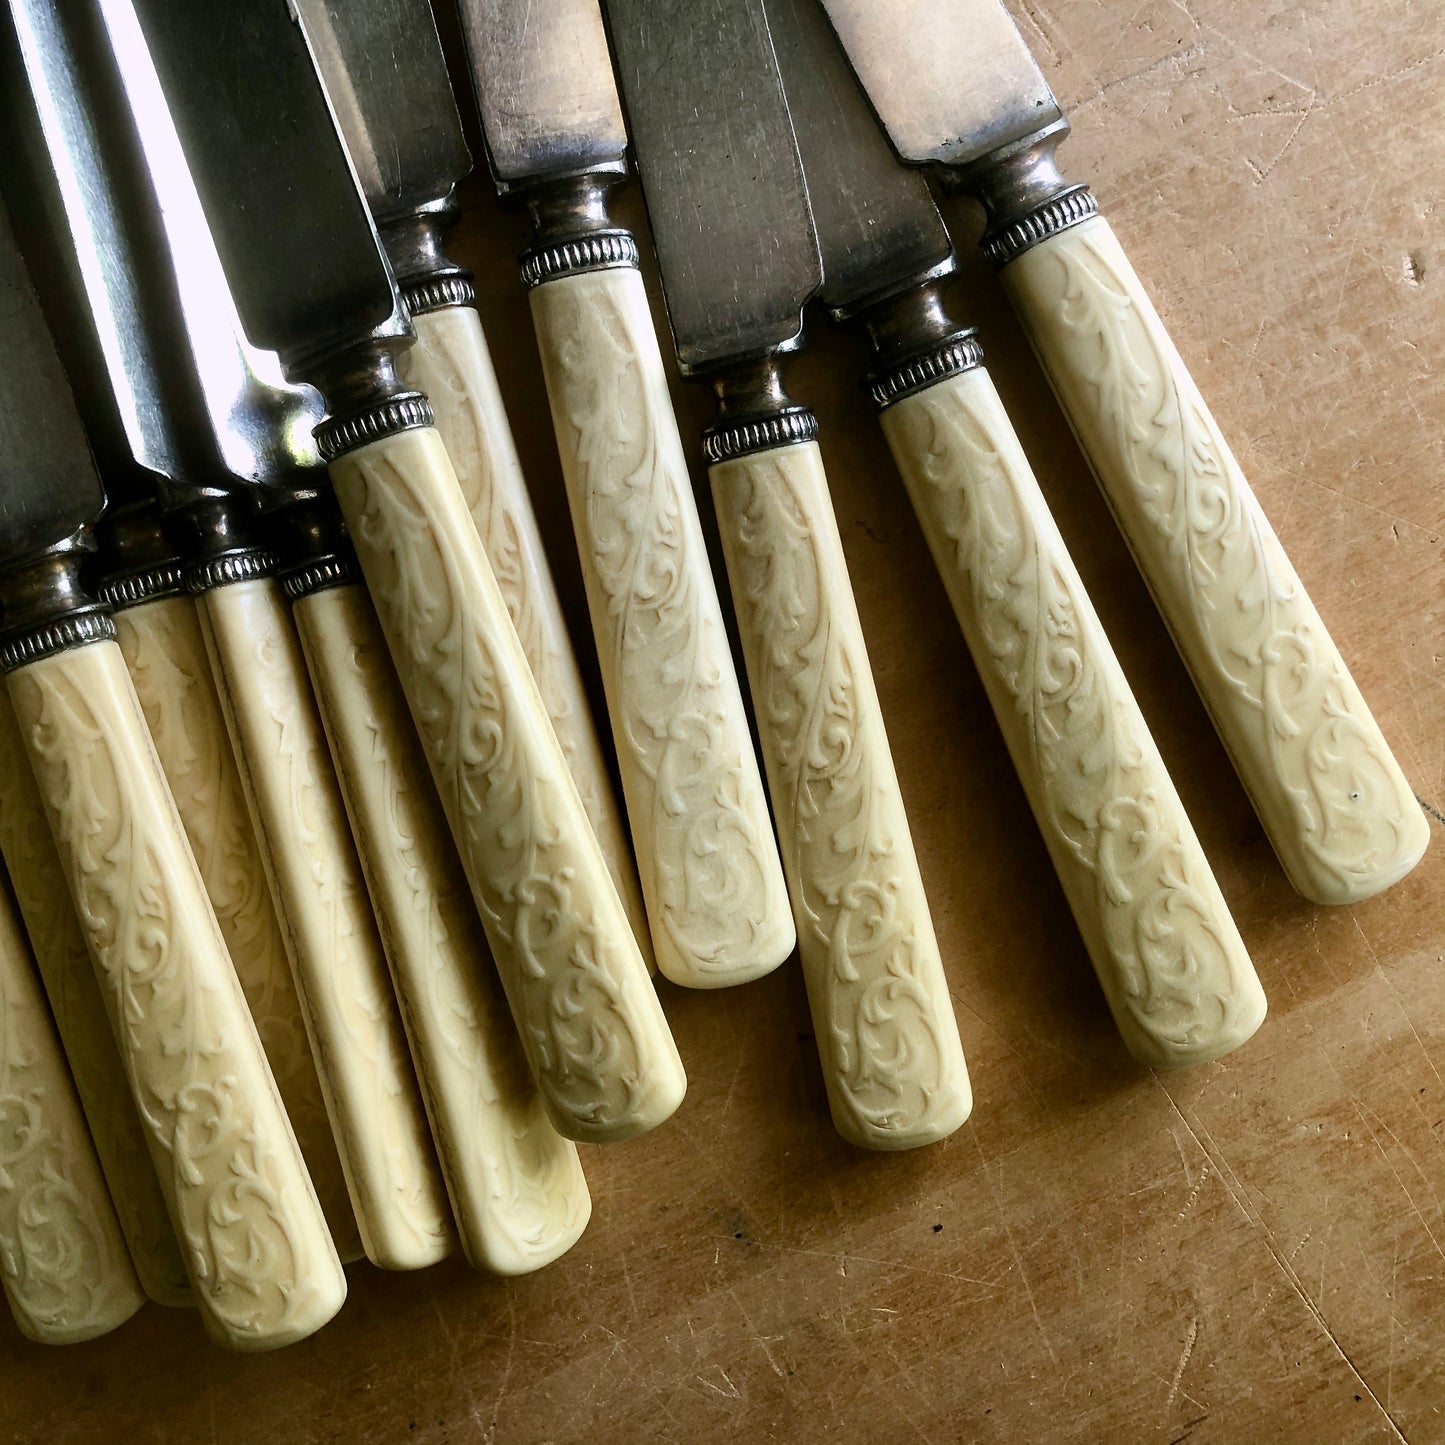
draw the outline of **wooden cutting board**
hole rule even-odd
[[[29,1345],[0,1320],[0,1440],[20,1442],[622,1442],[1171,1442],[1445,1440],[1445,554],[1445,35],[1436,6],[1405,0],[1145,0],[1127,8],[1079,0],[1022,0],[1018,11],[1077,128],[1065,156],[1094,185],[1436,826],[1432,853],[1387,895],[1348,910],[1309,907],[1289,891],[1024,342],[985,267],[969,262],[956,302],[981,328],[993,372],[1208,851],[1270,996],[1271,1016],[1253,1042],[1223,1062],[1170,1077],[1134,1065],[1119,1044],[873,417],[855,385],[861,351],[825,330],[793,371],[796,392],[818,411],[845,545],[973,1074],[974,1119],[949,1142],[903,1157],[870,1156],[841,1144],[830,1129],[797,967],[736,991],[702,995],[660,985],[692,1082],[679,1116],[640,1142],[584,1151],[596,1216],[572,1254],[539,1275],[503,1283],[450,1263],[407,1277],[352,1265],[347,1308],[319,1337],[268,1358],[230,1357],[206,1342],[193,1315],[150,1307],[105,1341],[56,1351]],[[586,621],[526,302],[511,265],[525,228],[474,181],[453,251],[471,266],[528,472],[574,623]],[[687,437],[707,418],[708,397],[677,387]],[[965,247],[977,225],[962,205],[949,212]]]

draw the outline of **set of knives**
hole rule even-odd
[[[635,1138],[678,1109],[686,1079],[648,970],[697,989],[747,983],[799,952],[834,1125],[857,1146],[901,1150],[947,1137],[970,1115],[969,1080],[825,477],[816,419],[783,383],[811,299],[870,342],[868,389],[1120,1032],[1140,1061],[1170,1067],[1217,1059],[1259,1028],[1266,1000],[1222,894],[985,369],[978,339],[944,304],[956,257],[924,174],[983,203],[988,250],[1291,882],[1320,904],[1369,897],[1413,868],[1429,837],[1422,811],[1094,199],[1057,166],[1067,121],[998,0],[458,0],[495,189],[532,218],[519,278],[529,292],[624,797],[615,800],[465,271],[444,249],[470,158],[429,0],[3,0],[0,292],[13,361],[0,379],[0,845],[11,887],[0,890],[0,1274],[20,1329],[39,1341],[90,1339],[152,1300],[197,1306],[211,1336],[236,1349],[269,1349],[315,1332],[343,1305],[346,1259],[419,1269],[453,1252],[504,1275],[541,1268],[578,1240],[591,1207],[575,1144]],[[713,387],[718,413],[702,439],[761,755],[760,769],[631,234],[609,212],[632,152],[641,179],[680,372]]]

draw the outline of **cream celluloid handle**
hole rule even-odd
[[[358,585],[323,590],[296,601],[293,612],[359,848],[465,1254],[474,1266],[510,1276],[541,1268],[571,1247],[587,1224],[592,1206],[575,1145],[555,1132],[532,1080],[460,865],[370,600]]]
[[[674,1113],[685,1091],[685,1073],[653,987],[439,436],[431,427],[416,427],[367,443],[330,462],[330,472],[498,967],[534,1075],[558,1131],[574,1139],[601,1142],[639,1135]]]
[[[0,694],[0,849],[96,1151],[140,1284],[150,1298],[169,1307],[194,1304],[187,1272],[124,1071],[87,946],[8,694]]]
[[[1428,842],[1428,822],[1321,620],[1106,220],[1095,216],[1026,251],[1003,269],[1002,278],[1291,883],[1312,902],[1342,905],[1368,897],[1401,879],[1419,860]]]
[[[1084,941],[1130,1052],[1152,1066],[1181,1066],[1216,1058],[1245,1041],[1263,1021],[1266,1005],[1262,988],[1185,811],[986,371],[977,367],[886,407],[880,418]]]
[[[659,969],[676,983],[712,988],[744,982],[773,970],[790,954],[796,940],[787,891],[642,280],[633,267],[564,276],[531,289],[531,303],[584,578]]]
[[[88,1340],[116,1328],[138,1310],[145,1297],[135,1275],[16,910],[8,890],[0,880],[0,1280],[21,1333],[39,1343],[63,1344]]]
[[[265,1349],[303,1338],[331,1319],[345,1299],[345,1277],[175,810],[119,649],[105,641],[52,654],[8,674],[7,685],[89,945],[110,1018],[206,1327],[222,1343],[239,1349]]]
[[[454,1242],[444,1192],[374,919],[295,630],[277,581],[264,579],[218,586],[197,598],[207,649],[280,922],[285,931],[297,988],[366,1256],[382,1268],[416,1270],[447,1256]]]
[[[818,447],[812,442],[777,448],[712,465],[710,477],[797,924],[801,959],[833,1120],[845,1139],[871,1149],[903,1149],[942,1139],[966,1121],[973,1102],[957,1026],[906,818]]]
[[[402,357],[401,372],[408,384],[428,394],[440,433],[552,724],[644,957],[652,962],[651,938],[631,846],[614,794],[518,457],[480,319],[472,306],[452,306],[414,316],[417,344]]]
[[[124,608],[115,614],[117,636],[163,770],[301,1150],[342,1260],[361,1257],[361,1244],[285,948],[208,657],[196,603],[189,597],[171,596]]]

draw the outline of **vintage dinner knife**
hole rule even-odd
[[[677,983],[706,988],[742,982],[773,970],[790,954],[796,938],[786,888],[640,272],[636,241],[608,216],[608,191],[624,178],[626,138],[597,1],[461,0],[463,24],[494,179],[501,194],[526,200],[535,230],[520,267],[530,298],[659,969]]]
[[[105,501],[62,370],[11,231],[8,216],[0,212],[0,314],[16,364],[5,369],[0,394],[0,663],[94,962],[114,1032],[208,1331],[236,1348],[264,1349],[304,1337],[335,1314],[345,1297],[345,1279],[170,796],[105,608],[89,590],[84,575],[92,527]]]
[[[1319,903],[1349,904],[1387,888],[1415,866],[1428,843],[1428,824],[1362,697],[1159,318],[1087,187],[1062,178],[1054,154],[1070,125],[1000,0],[825,0],[825,8],[901,158],[941,172],[945,185],[977,197],[988,215],[983,246],[994,262],[1287,874],[1301,894]]]
[[[168,150],[157,130],[165,118],[152,73],[149,105],[123,0],[111,7],[111,31],[131,67],[128,80],[112,60],[106,26],[95,6],[56,11],[42,0],[9,0],[24,72],[5,88],[12,133],[0,174],[12,203],[24,198],[30,256],[116,515],[100,527],[102,595],[118,606],[117,631],[193,851],[217,885],[212,898],[242,979],[285,977],[290,996],[281,1079],[302,1082],[300,1122],[343,1248],[359,1232],[367,1257],[386,1268],[420,1268],[444,1257],[455,1243],[449,1214],[378,931],[285,598],[254,515],[261,492],[284,487],[301,470],[288,431],[303,438],[318,409],[262,378],[240,346],[224,280],[172,133]],[[270,888],[275,920],[258,941],[234,927],[237,886],[242,894]],[[191,534],[180,558],[156,557],[155,501]],[[225,804],[243,806],[227,841],[215,837]],[[317,1091],[308,1052],[318,1061],[326,1109],[316,1115]],[[258,961],[254,943],[285,946]]]
[[[955,267],[951,243],[922,177],[898,165],[816,0],[767,0],[768,16],[803,163],[823,258],[821,300],[836,318],[858,324],[875,348],[869,389],[1045,842],[1122,1034],[1136,1057],[1155,1066],[1182,1066],[1218,1057],[1248,1039],[1266,1015],[1263,990],[1177,792],[1060,535],[987,372],[975,333],[952,322],[941,300]]]
[[[523,648],[639,944],[650,958],[651,940],[628,835],[618,809],[477,311],[470,273],[452,262],[443,251],[443,236],[458,214],[454,187],[472,168],[429,0],[299,0],[296,7],[418,338],[400,362],[403,381],[426,394]]]
[[[708,379],[719,396],[718,416],[705,437],[705,451],[795,914],[814,1028],[835,1125],[849,1141],[872,1148],[906,1148],[942,1138],[965,1122],[972,1100],[963,1054],[818,449],[814,415],[788,397],[780,380],[782,356],[800,345],[803,307],[822,279],[804,182],[761,6],[753,0],[608,0],[609,25],[663,278],[679,363],[685,375]]]
[[[250,342],[279,354],[289,379],[317,384],[329,415],[316,432],[500,971],[534,1076],[560,1133],[598,1142],[629,1137],[657,1125],[675,1110],[686,1087],[682,1066],[646,969],[529,669],[424,396],[401,383],[396,362],[414,338],[303,39],[283,0],[238,7],[225,0],[142,0],[136,8]]]

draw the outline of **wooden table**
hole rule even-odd
[[[981,325],[993,372],[1199,830],[1271,998],[1271,1016],[1254,1041],[1224,1062],[1170,1076],[1136,1066],[1120,1046],[869,407],[855,388],[861,351],[823,326],[792,380],[820,416],[835,500],[975,1084],[974,1118],[950,1141],[908,1156],[874,1157],[842,1145],[830,1130],[797,966],[724,995],[661,988],[692,1082],[677,1119],[640,1142],[584,1151],[596,1216],[573,1253],[538,1276],[502,1283],[450,1263],[410,1277],[353,1265],[347,1308],[319,1337],[272,1357],[231,1357],[204,1341],[194,1316],[149,1307],[108,1340],[58,1351],[31,1346],[0,1324],[0,1438],[17,1442],[472,1442],[812,1441],[1171,1442],[1445,1440],[1445,841],[1445,387],[1445,151],[1445,34],[1437,7],[1419,0],[1143,0],[1125,8],[1075,0],[1021,0],[1029,34],[1077,125],[1067,160],[1095,186],[1437,827],[1426,863],[1388,894],[1353,909],[1312,908],[1288,889],[1025,344],[984,266],[968,263],[956,306]],[[511,263],[524,229],[473,182],[455,252],[478,270],[482,309],[573,619],[586,624],[526,304]],[[694,440],[711,401],[678,385],[685,435]],[[949,215],[969,249],[977,223],[960,206]]]

